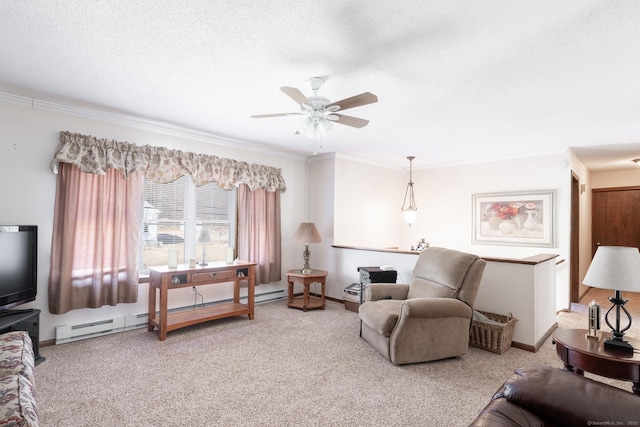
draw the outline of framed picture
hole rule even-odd
[[[472,242],[482,244],[514,245],[523,246],[556,247],[556,219],[555,214],[556,206],[556,190],[548,190],[544,191],[510,192],[497,193],[477,194],[472,195],[473,209],[473,231]]]

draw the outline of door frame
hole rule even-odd
[[[580,183],[580,179],[574,171],[571,171],[571,194],[570,245],[570,263],[569,282],[570,280],[569,304],[579,302],[580,298],[579,292],[580,288],[579,278],[580,272]]]

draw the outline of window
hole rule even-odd
[[[169,249],[177,249],[179,263],[188,263],[189,258],[196,258],[196,262],[201,262],[203,255],[208,262],[225,260],[226,248],[230,246],[235,247],[236,225],[236,189],[228,190],[220,189],[215,182],[198,187],[194,185],[190,177],[184,176],[168,184],[159,184],[147,179],[144,182],[144,208],[139,250],[140,274],[148,274],[148,267],[168,264]],[[197,238],[203,228],[208,230],[211,238],[210,243],[198,243]]]

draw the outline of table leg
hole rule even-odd
[[[324,311],[325,307],[325,281],[324,278],[321,282],[321,294],[322,308]]]
[[[147,330],[150,332],[154,330],[154,327],[151,322],[155,319],[156,303],[156,287],[149,283],[148,298],[148,321]]]
[[[159,320],[160,327],[159,330],[159,341],[165,341],[167,334],[167,325],[168,303],[168,287],[165,285],[163,285],[160,290],[160,297]]]
[[[309,303],[310,283],[309,283],[305,281],[304,285],[303,296],[303,311],[306,312]]]
[[[236,304],[240,302],[240,293],[241,279],[237,277],[234,280],[234,293],[233,300]],[[249,286],[246,287],[249,288]]]
[[[248,304],[250,308],[249,318],[252,320],[254,319],[255,294],[255,268],[250,266],[249,270],[248,299]]]
[[[288,304],[289,308],[290,306],[293,301],[293,289],[294,283],[293,281],[289,281],[288,284]]]

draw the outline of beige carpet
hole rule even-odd
[[[159,342],[156,334],[141,329],[63,345],[43,347],[40,352],[48,359],[36,368],[36,376],[39,414],[42,426],[452,426],[468,425],[515,368],[531,362],[562,367],[549,339],[537,354],[513,348],[501,356],[472,347],[463,357],[436,362],[397,367],[390,363],[358,337],[359,324],[356,313],[345,310],[343,304],[328,302],[326,311],[304,312],[287,308],[284,301],[256,306],[255,321],[243,317],[216,321],[169,333],[167,341]],[[561,327],[585,327],[586,319],[581,313],[559,313]],[[605,379],[609,383],[630,390],[630,384]],[[640,338],[636,324],[631,335]]]

